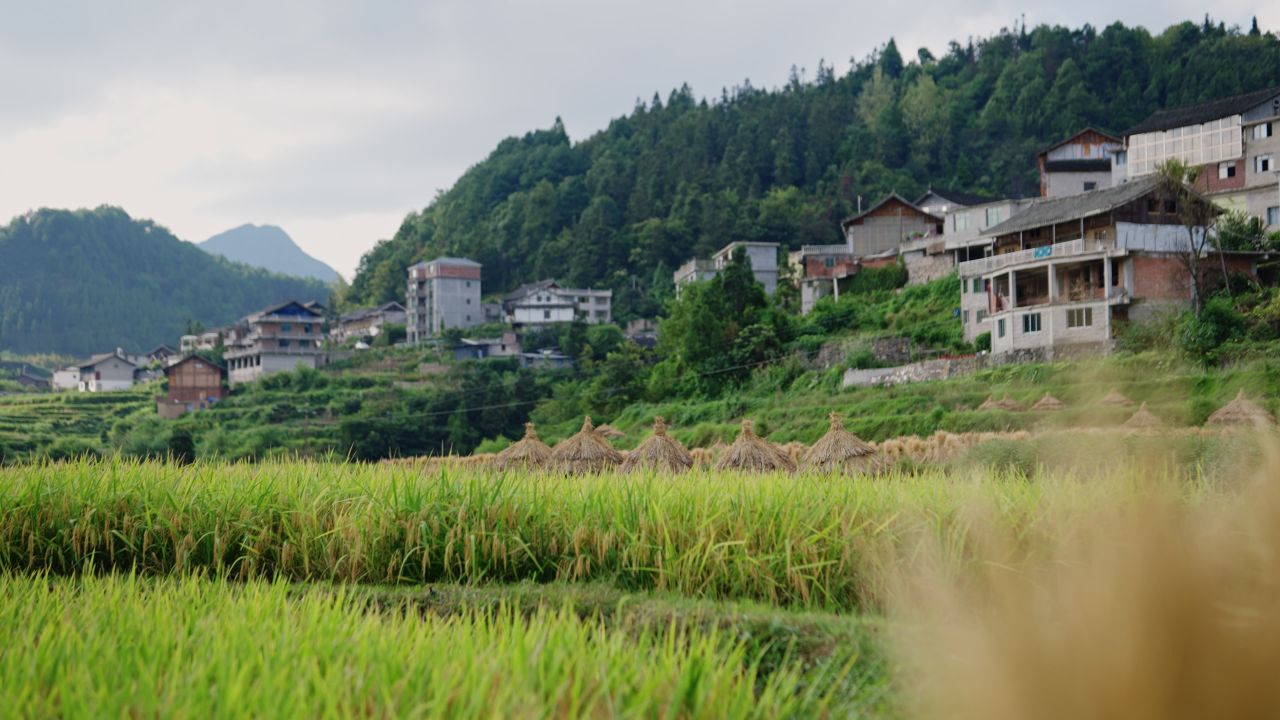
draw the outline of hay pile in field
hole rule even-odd
[[[1122,406],[1132,406],[1135,402],[1114,388],[1113,388],[1099,401],[1101,405]]]
[[[1161,428],[1165,425],[1159,418],[1148,410],[1147,403],[1143,402],[1138,410],[1127,420],[1123,423],[1123,427],[1130,429],[1148,430]]]
[[[606,423],[599,426],[595,427],[595,432],[602,437],[609,439],[624,437],[626,434]]]
[[[639,470],[655,470],[676,473],[686,472],[693,467],[693,458],[690,452],[678,441],[667,434],[664,419],[659,416],[654,418],[653,433],[635,449],[629,453],[621,465],[621,469],[624,473]]]
[[[794,463],[773,445],[755,434],[751,420],[743,420],[739,435],[714,465],[716,470],[734,470],[765,473],[782,471],[789,472],[795,469]]]
[[[1010,398],[1010,396],[1006,393],[1002,399],[995,403],[995,407],[1002,410],[1013,412],[1020,412],[1026,409],[1022,404]]]
[[[1270,425],[1275,423],[1275,418],[1266,410],[1246,397],[1244,391],[1240,389],[1235,399],[1212,414],[1206,421],[1206,425],[1237,426],[1251,426]]]
[[[869,472],[874,468],[875,448],[844,428],[840,415],[834,412],[829,415],[830,426],[828,432],[809,449],[802,458],[801,465],[802,469],[824,472]]]
[[[528,421],[525,425],[525,434],[522,439],[498,453],[494,459],[494,465],[498,470],[517,469],[529,469],[545,467],[550,463],[552,456],[552,449],[541,441],[537,434],[533,423]]]
[[[774,446],[791,460],[794,465],[798,466],[807,452],[809,451],[809,447],[803,443],[798,441],[794,441],[784,444]]]
[[[571,437],[557,444],[551,451],[550,465],[560,471],[568,473],[597,473],[616,466],[622,462],[622,455],[597,433],[592,425],[590,416],[586,416],[580,431]]]
[[[709,447],[703,448],[695,448],[690,451],[695,466],[701,468],[711,468],[728,447],[721,438],[717,438],[715,443]]]
[[[997,402],[994,398],[994,395],[989,395],[977,408],[977,410],[988,410],[997,408]]]
[[[1066,409],[1066,404],[1047,392],[1043,397],[1032,406],[1032,409],[1038,411],[1058,411]]]

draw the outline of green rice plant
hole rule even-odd
[[[639,635],[616,631],[566,610],[540,609],[527,616],[505,606],[490,612],[463,612],[445,617],[379,609],[356,600],[346,591],[299,590],[282,583],[237,583],[193,577],[146,580],[135,575],[85,576],[77,580],[1,575],[0,584],[0,705],[10,717],[524,717],[667,717],[698,718],[811,717],[843,712],[839,690],[848,666],[808,670],[790,662],[762,676],[742,644],[713,629],[693,634],[676,629]]]
[[[879,598],[877,574],[886,552],[922,529],[950,533],[960,507],[977,500],[998,504],[1012,521],[1034,528],[1043,505],[1059,495],[1099,504],[1132,488],[1144,470],[1120,468],[1107,482],[1075,483],[1069,473],[1027,479],[978,469],[951,475],[936,471],[876,478],[809,475],[748,477],[734,472],[695,471],[678,477],[642,473],[577,477],[457,468],[422,471],[409,467],[275,461],[252,465],[199,463],[187,466],[106,458],[0,469],[0,571],[77,574],[88,564],[101,570],[160,574],[206,572],[221,577],[369,583],[606,581],[624,589],[666,591],[693,597],[753,599],[781,606],[851,609],[875,606]]]

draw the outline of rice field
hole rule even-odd
[[[566,474],[448,463],[367,465],[302,461],[175,464],[114,459],[0,467],[0,701],[15,716],[406,717],[1011,717],[1131,716],[1104,705],[1034,704],[1035,693],[1000,695],[1024,670],[1063,676],[1044,696],[1076,686],[1128,709],[1170,686],[1154,681],[1117,693],[1078,666],[1123,667],[1124,657],[1158,658],[1165,653],[1215,679],[1208,658],[1246,678],[1257,663],[1273,668],[1261,629],[1280,626],[1270,559],[1280,544],[1269,511],[1280,506],[1280,464],[1272,435],[1132,435],[1109,439],[1088,435],[1033,439],[1058,453],[1029,471],[982,463],[982,456],[929,465],[900,464],[880,474],[742,472],[696,467],[682,474],[646,471]],[[1144,631],[1111,649],[1106,638],[1120,632],[1072,605],[1145,619]],[[1232,710],[1275,709],[1266,693],[1236,682]],[[1088,663],[1059,633],[1028,630],[1061,620],[1090,645]],[[1106,547],[1128,547],[1123,566],[1099,561],[1095,529],[1106,520]],[[1178,614],[1151,612],[1192,581],[1203,587]],[[1240,561],[1219,564],[1206,584],[1203,554],[1170,551],[1191,544]],[[1169,644],[1193,616],[1203,618],[1195,643]],[[1204,713],[1220,688],[1206,679],[1191,706]],[[1126,595],[1078,596],[1088,584],[1124,588]],[[1166,703],[1133,717],[1185,717]],[[1182,574],[1145,572],[1192,562]]]

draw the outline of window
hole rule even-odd
[[[1160,204],[1159,200],[1154,198],[1149,198],[1146,203],[1146,208],[1148,213],[1155,214],[1159,212]]]
[[[600,305],[604,305],[608,303],[609,298],[602,296],[598,296],[600,297],[596,297],[596,304]]]
[[[831,257],[826,257],[828,258],[824,258],[824,267],[830,269],[835,268],[835,259]]]
[[[287,323],[281,324],[281,332],[291,332],[292,328],[291,324]]]
[[[969,311],[964,309],[962,316],[962,324],[967,325],[969,324]]]
[[[953,217],[953,230],[956,231],[966,230],[969,226],[969,212],[957,212]]]
[[[1225,179],[1235,177],[1236,173],[1236,164],[1233,162],[1224,162],[1218,164],[1218,175],[1219,179]]]
[[[465,304],[470,305],[471,303],[471,298],[466,298],[465,300]]]
[[[471,317],[470,315],[466,315],[465,317],[465,321],[469,322],[471,321]]]
[[[551,318],[551,314],[550,310],[544,310],[544,318],[545,320],[549,320]]]
[[[1067,328],[1079,328],[1092,326],[1093,320],[1092,308],[1077,308],[1067,310]]]
[[[304,327],[304,333],[309,334],[312,332],[312,325],[310,324],[306,324],[302,327]]]
[[[1083,190],[1087,192],[1097,189],[1097,181],[1087,181],[1083,183]]]
[[[1266,211],[1267,226],[1271,226],[1280,225],[1280,207],[1269,207]]]
[[[285,348],[289,347],[290,341],[286,339],[280,339],[279,342],[279,348]]]
[[[1271,137],[1273,133],[1273,126],[1271,122],[1265,122],[1254,126],[1252,137],[1256,140]]]
[[[999,223],[1002,219],[1002,208],[998,207],[986,208],[985,215],[986,225],[991,226]]]
[[[467,280],[466,282],[465,280],[465,287],[470,288],[471,286],[471,281]]]
[[[997,328],[997,336],[1001,338],[1005,337],[1006,331],[1005,318],[998,319]]]
[[[987,311],[983,309],[976,310],[975,319],[975,324],[984,322],[987,318]]]
[[[1115,153],[1115,166],[1125,166],[1127,163],[1127,151],[1119,151]]]
[[[974,293],[978,293],[982,292],[983,288],[982,278],[974,278],[972,282],[972,290]]]
[[[1163,203],[1163,209],[1164,213],[1169,214],[1176,214],[1177,210],[1177,205],[1175,200],[1165,200]]]
[[[1030,313],[1022,316],[1023,333],[1036,333],[1041,331],[1041,317],[1040,313]]]
[[[1272,155],[1260,155],[1255,157],[1255,171],[1261,173],[1270,172],[1273,167]]]
[[[582,296],[577,299],[578,300],[580,304],[584,304],[588,303],[589,299],[588,297]]]

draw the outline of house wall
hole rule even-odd
[[[222,386],[223,373],[220,369],[201,360],[195,359],[186,361],[172,367],[166,374],[168,381],[168,389],[167,396],[170,401],[180,403],[202,403],[210,399],[218,400],[224,397],[225,392]]]
[[[961,322],[963,326],[965,340],[972,343],[976,337],[984,332],[991,332],[993,327],[988,315],[989,299],[984,279],[978,276],[960,277],[962,288],[960,301],[961,311]]]
[[[133,385],[133,381],[135,366],[117,358],[108,358],[81,372],[81,380],[80,389],[89,392],[97,392],[130,389]]]
[[[993,318],[993,326],[997,328],[992,334],[992,354],[1000,354],[1024,350],[1047,349],[1057,352],[1062,350],[1087,348],[1104,349],[1109,341],[1110,330],[1108,320],[1110,308],[1106,301],[1061,304],[1028,308],[1020,308]],[[1092,325],[1074,328],[1068,328],[1068,312],[1086,310],[1092,310]],[[1024,331],[1024,316],[1040,315],[1041,330],[1032,332]],[[1005,333],[1002,338],[997,329],[1002,320],[1005,325]]]
[[[1196,188],[1211,194],[1243,188],[1246,180],[1245,158],[1238,158],[1220,163],[1214,163],[1203,166],[1197,179]],[[1223,165],[1234,166],[1235,170],[1234,176],[1221,179],[1219,167]]]
[[[875,255],[897,247],[903,242],[917,237],[942,235],[941,222],[897,202],[889,202],[846,226],[845,231],[851,253],[856,256]]]
[[[55,389],[64,390],[74,390],[79,388],[80,382],[80,373],[78,368],[57,369],[53,374],[52,385]]]
[[[923,284],[944,277],[952,272],[954,268],[954,256],[943,248],[942,240],[938,240],[935,247],[928,247],[910,252],[904,252],[902,256],[903,262],[908,272],[908,284],[915,285]]]
[[[1045,197],[1061,197],[1079,194],[1086,191],[1086,183],[1094,183],[1094,189],[1106,188],[1112,186],[1112,173],[1109,169],[1100,171],[1086,172],[1046,172],[1042,182],[1042,191]]]

